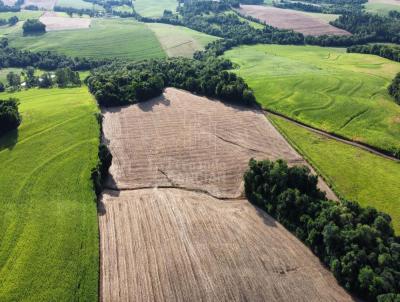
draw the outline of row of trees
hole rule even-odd
[[[390,216],[371,207],[361,207],[357,202],[343,201],[338,203],[327,199],[317,187],[318,177],[310,174],[310,170],[306,167],[288,167],[284,161],[280,160],[275,162],[250,160],[248,171],[244,175],[246,195],[250,201],[265,210],[311,248],[324,264],[328,266],[341,285],[351,292],[369,301],[389,302],[400,301],[400,239],[394,235]]]
[[[9,46],[7,38],[0,39],[0,68],[14,67],[19,68],[25,68],[30,66],[44,70],[54,70],[60,68],[68,67],[75,71],[78,70],[89,70],[104,65],[109,64],[111,60],[103,59],[97,59],[81,58],[77,57],[73,58],[58,54],[50,51],[34,52],[24,50],[20,50]]]
[[[388,91],[390,95],[394,98],[396,102],[400,105],[400,73],[398,73],[394,79],[393,78],[392,82],[388,88]]]
[[[395,61],[400,62],[400,46],[395,45],[379,44],[369,44],[365,45],[355,45],[348,48],[347,47],[347,52],[350,53],[355,53],[372,54],[376,55]]]
[[[0,0],[0,12],[19,12],[21,10],[20,5],[23,4],[23,1],[18,1],[12,6],[5,5],[3,1]]]
[[[160,95],[165,87],[174,87],[190,91],[199,94],[211,97],[215,97],[227,102],[242,104],[246,105],[254,102],[254,97],[252,92],[242,78],[233,73],[227,72],[232,66],[230,62],[221,58],[211,57],[204,61],[182,58],[176,58],[146,61],[140,63],[121,66],[118,64],[106,68],[100,69],[88,78],[87,83],[90,91],[102,106],[114,106],[135,103],[145,101],[156,96]]]
[[[13,98],[8,99],[10,100],[0,100],[0,136],[11,130],[15,129],[19,126],[21,122],[21,118],[18,109],[18,100]]]
[[[18,23],[19,20],[17,16],[13,16],[7,19],[0,19],[0,26],[9,25],[9,26],[13,26],[17,23]]]

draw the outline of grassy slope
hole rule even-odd
[[[75,30],[49,32],[40,36],[32,36],[24,37],[20,31],[9,34],[10,44],[15,47],[28,49],[32,51],[48,50],[52,50],[72,56],[81,56],[99,58],[110,58],[114,57],[132,60],[140,60],[150,58],[160,58],[165,56],[160,44],[154,34],[148,29],[146,25],[132,20],[118,19],[93,19],[91,28]]]
[[[31,18],[38,18],[44,13],[41,11],[30,11],[22,10],[24,11],[16,12],[0,12],[0,19],[7,19],[13,16],[17,16],[21,22],[22,21]]]
[[[57,6],[66,7],[70,7],[78,9],[91,9],[94,7],[96,11],[97,10],[104,10],[102,7],[96,4],[93,7],[93,4],[92,3],[81,0],[58,0],[56,4]]]
[[[98,110],[86,87],[73,89],[30,90],[13,94],[21,100],[20,109],[23,119],[17,135],[8,135],[0,138],[0,160],[1,164],[0,187],[0,301],[96,301],[98,288],[98,236],[95,197],[90,178],[90,171],[96,162],[99,129],[94,114]],[[2,99],[10,95],[0,94]]]
[[[156,36],[159,40],[164,50],[169,57],[177,56],[192,57],[193,53],[198,50],[203,50],[205,45],[217,39],[216,37],[201,33],[182,26],[174,26],[165,24],[157,23],[148,23],[147,26],[154,32]]]
[[[340,196],[350,200],[355,200],[366,206],[372,206],[391,215],[396,232],[400,233],[400,186],[397,184],[400,177],[400,163],[385,159],[358,148],[341,143],[314,133],[282,119],[278,117],[269,117],[273,122],[296,148],[299,152],[303,154],[322,175]]]
[[[376,56],[357,54],[346,54],[344,49],[326,48],[307,46],[256,45],[236,48],[224,54],[240,66],[236,71],[240,76],[244,77],[249,85],[254,89],[257,99],[264,107],[281,113],[312,126],[348,137],[348,138],[386,149],[400,148],[400,106],[393,102],[389,96],[386,88],[396,73],[400,71],[400,64]]]
[[[134,3],[134,7],[135,9],[140,15],[148,17],[157,17],[162,16],[165,9],[170,10],[175,13],[178,4],[176,0],[135,0]]]

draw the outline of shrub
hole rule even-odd
[[[11,130],[15,129],[19,126],[21,122],[21,118],[18,109],[18,100],[16,99],[11,98],[8,100],[0,100],[0,135],[2,135],[7,132]]]

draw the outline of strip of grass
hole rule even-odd
[[[23,10],[19,12],[0,12],[0,19],[8,19],[13,16],[17,16],[20,21],[23,21],[30,18],[38,18],[44,13],[41,11],[31,11]]]
[[[58,0],[56,4],[56,6],[67,7],[79,9],[94,9],[100,11],[104,10],[105,9],[101,6],[96,4],[93,5],[92,3],[81,0]]]
[[[310,46],[257,45],[253,46],[242,46],[226,52],[225,56],[240,66],[235,71],[246,80],[250,87],[254,90],[257,101],[261,103],[263,107],[285,115],[309,125],[330,132],[389,151],[400,149],[400,106],[393,101],[387,92],[387,87],[395,75],[400,69],[400,64],[377,56],[361,54],[347,54],[345,49]]]
[[[18,130],[0,138],[0,160],[1,166],[0,183],[0,301],[98,301],[98,230],[95,198],[90,177],[91,168],[96,166],[99,129],[94,115],[98,110],[86,87],[70,89],[33,89],[12,94],[0,93],[0,98],[17,97],[21,102],[22,123]]]
[[[117,58],[126,59],[134,61],[152,58],[161,58],[166,57],[159,42],[152,31],[143,23],[131,20],[112,18],[114,19],[93,19],[90,28],[86,29],[59,31],[48,32],[42,35],[36,36],[23,36],[21,31],[9,35],[10,42],[11,46],[19,48],[28,49],[32,51],[51,50],[71,56],[97,58]]]
[[[398,185],[400,177],[400,164],[391,160],[385,159],[355,147],[333,140],[312,132],[276,116],[269,116],[269,118],[278,128],[298,151],[309,161],[331,186],[338,195],[349,200],[355,200],[364,206],[372,206],[391,215],[396,232],[400,234],[400,186]]]
[[[141,15],[147,17],[159,17],[163,15],[164,10],[169,10],[173,12],[175,12],[178,5],[177,1],[175,0],[135,0],[134,3],[134,7],[137,12]]]

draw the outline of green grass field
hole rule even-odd
[[[400,5],[389,4],[383,3],[366,3],[364,6],[366,11],[372,13],[376,13],[380,15],[386,15],[390,12],[388,11],[399,11],[400,13]]]
[[[183,56],[184,57],[192,57],[194,52],[198,50],[203,50],[206,45],[211,42],[219,38],[212,36],[199,32],[190,29],[185,27],[158,23],[147,23],[146,25],[152,30],[160,42],[162,47],[169,57]]]
[[[390,97],[387,92],[387,86],[395,75],[400,69],[400,64],[377,56],[358,54],[346,54],[345,49],[327,48],[308,46],[257,45],[241,47],[226,52],[225,56],[241,67],[235,70],[239,75],[243,77],[254,91],[258,102],[265,108],[278,112],[314,127],[338,134],[354,140],[384,149],[393,151],[400,148],[400,107]]]
[[[164,10],[169,10],[173,12],[175,12],[178,5],[178,4],[176,0],[134,0],[134,7],[137,12],[141,15],[147,17],[159,17],[163,15]]]
[[[14,132],[0,138],[0,160],[1,164],[0,187],[0,301],[97,301],[98,291],[98,231],[95,196],[90,178],[90,171],[96,165],[99,128],[94,114],[99,111],[86,87],[70,89],[33,89],[12,94],[0,94],[1,100],[10,96],[20,98],[20,110],[23,120],[18,132]]]
[[[81,0],[58,0],[56,4],[58,6],[65,7],[69,7],[79,9],[90,9],[94,8],[96,10],[104,10],[104,8],[102,6],[95,4],[94,7],[92,3]]]
[[[355,147],[321,136],[276,116],[270,116],[269,118],[288,139],[303,156],[313,165],[339,195],[349,200],[355,200],[364,206],[372,206],[391,215],[396,232],[400,233],[400,187],[398,184],[400,176],[400,164],[391,160],[385,159]]]
[[[121,58],[131,60],[140,60],[150,58],[161,58],[166,56],[159,42],[153,33],[145,24],[132,20],[112,18],[114,19],[93,19],[90,29],[85,29],[49,32],[39,36],[22,36],[22,30],[8,34],[11,46],[21,48],[28,49],[32,51],[51,50],[71,56],[79,56],[97,58]]]
[[[13,16],[17,16],[20,21],[23,21],[30,18],[38,18],[44,13],[41,11],[31,11],[23,10],[19,12],[0,12],[0,19],[8,19]]]

